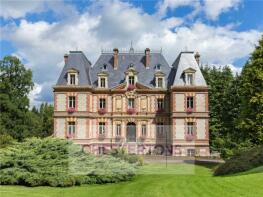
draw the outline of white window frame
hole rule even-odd
[[[135,107],[135,99],[133,98],[128,98],[128,109],[134,109]]]
[[[105,122],[99,122],[99,135],[104,135],[106,131],[105,124]]]
[[[187,99],[187,108],[189,108],[193,109],[194,107],[194,97],[192,96],[188,96]]]
[[[185,77],[186,76],[185,82],[186,80],[186,85],[194,85],[194,74],[192,73],[186,73]]]
[[[99,108],[102,109],[106,109],[106,99],[104,98],[100,98],[99,101]]]
[[[117,124],[116,127],[116,136],[121,136],[121,124]]]
[[[100,87],[102,88],[106,88],[106,78],[105,77],[101,77],[100,80]]]
[[[146,124],[142,124],[141,127],[141,136],[146,136],[147,134],[147,128]]]
[[[76,123],[74,122],[68,122],[68,128],[67,132],[69,135],[73,135],[74,137],[76,130]]]
[[[68,107],[71,108],[76,108],[76,97],[74,96],[69,96],[68,101]]]
[[[128,78],[128,84],[130,85],[134,85],[135,83],[135,76],[129,75]]]
[[[70,85],[76,85],[76,74],[74,74],[70,73],[69,75],[69,79],[70,81],[69,80]]]
[[[187,149],[187,156],[191,156],[189,157],[195,156],[196,152],[195,149]]]
[[[164,81],[163,78],[164,77],[157,77],[157,87],[159,88],[163,88],[164,86],[164,82],[162,81]],[[161,83],[160,84],[160,82],[161,82]]]
[[[164,125],[161,121],[160,123],[157,123],[156,126],[157,137],[165,137],[164,134]]]
[[[157,101],[157,109],[164,109],[164,99],[162,98],[158,98]]]
[[[187,122],[187,135],[192,135],[193,137],[194,133],[194,122]]]

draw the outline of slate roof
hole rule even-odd
[[[195,71],[194,85],[197,86],[207,86],[206,82],[196,61],[194,56],[194,52],[181,52],[177,58],[172,65],[170,86],[171,85],[176,86],[183,86],[185,85],[184,76],[183,74],[185,70],[190,69],[194,69]]]
[[[119,62],[118,69],[114,70],[113,67],[113,54],[109,53],[102,53],[96,63],[92,66],[91,71],[92,81],[92,85],[96,87],[98,82],[97,79],[97,74],[103,70],[101,68],[105,63],[107,66],[106,72],[109,74],[108,79],[108,85],[110,89],[124,82],[125,78],[125,72],[128,68],[130,64],[133,64],[133,68],[138,72],[137,77],[138,75],[138,82],[148,87],[155,87],[155,80],[154,75],[156,71],[157,73],[156,65],[159,64],[161,65],[161,70],[165,75],[165,80],[167,80],[171,67],[170,67],[161,53],[151,53],[150,60],[150,65],[148,69],[145,66],[145,53],[119,53]]]
[[[101,72],[106,72],[108,75],[108,87],[113,88],[124,82],[125,78],[125,72],[128,68],[130,64],[133,64],[134,69],[138,72],[138,82],[150,88],[155,87],[155,73],[160,72],[164,73],[165,83],[167,87],[172,86],[181,86],[186,85],[182,77],[184,70],[191,68],[196,70],[195,75],[195,86],[206,86],[206,83],[192,52],[181,52],[176,59],[170,67],[161,52],[150,52],[150,64],[148,70],[145,66],[145,53],[137,53],[133,51],[127,52],[120,52],[118,56],[119,62],[118,69],[116,70],[113,69],[113,53],[102,53],[94,65],[91,65],[90,61],[86,57],[81,51],[70,51],[67,64],[65,65],[59,78],[56,85],[67,85],[66,75],[67,71],[73,68],[79,71],[79,85],[90,85],[94,87],[98,86],[97,74]],[[157,65],[161,65],[161,70],[156,69]],[[104,65],[106,65],[106,70],[103,69]]]
[[[67,74],[68,70],[73,69],[77,70],[79,74],[78,76],[79,78],[79,85],[91,85],[91,81],[90,74],[91,63],[86,57],[83,52],[79,51],[70,51],[69,55],[68,56],[68,60],[63,69],[57,82],[57,85],[66,85],[67,83]]]

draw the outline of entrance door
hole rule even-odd
[[[136,124],[132,122],[131,122],[127,124],[127,132],[126,136],[127,142],[136,142]]]

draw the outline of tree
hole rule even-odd
[[[0,121],[0,134],[7,134],[15,138],[20,140],[25,137],[31,135],[27,125],[25,124],[27,121],[27,114],[29,106],[29,101],[28,96],[29,92],[33,89],[32,74],[31,70],[25,68],[19,59],[13,56],[7,56],[2,60],[0,62],[0,108],[1,112]]]
[[[250,58],[244,67],[241,74],[241,112],[239,118],[239,127],[241,130],[245,139],[250,140],[254,144],[263,144],[263,35],[255,49]]]

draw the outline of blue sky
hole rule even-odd
[[[240,71],[245,62],[248,58],[258,40],[263,33],[263,1],[246,0],[164,0],[154,1],[150,0],[138,1],[122,1],[118,0],[98,1],[71,0],[41,1],[35,0],[21,1],[11,0],[13,1],[1,0],[0,15],[1,30],[0,39],[1,48],[0,57],[12,54],[18,56],[28,68],[32,69],[35,88],[30,95],[31,105],[37,105],[44,101],[49,102],[53,101],[52,87],[55,83],[63,66],[63,55],[70,50],[81,49],[94,64],[99,55],[101,48],[128,48],[132,39],[136,49],[143,49],[147,47],[154,49],[163,49],[163,53],[169,63],[173,62],[179,52],[186,49],[200,52],[203,64],[216,65],[229,65],[233,71]]]

